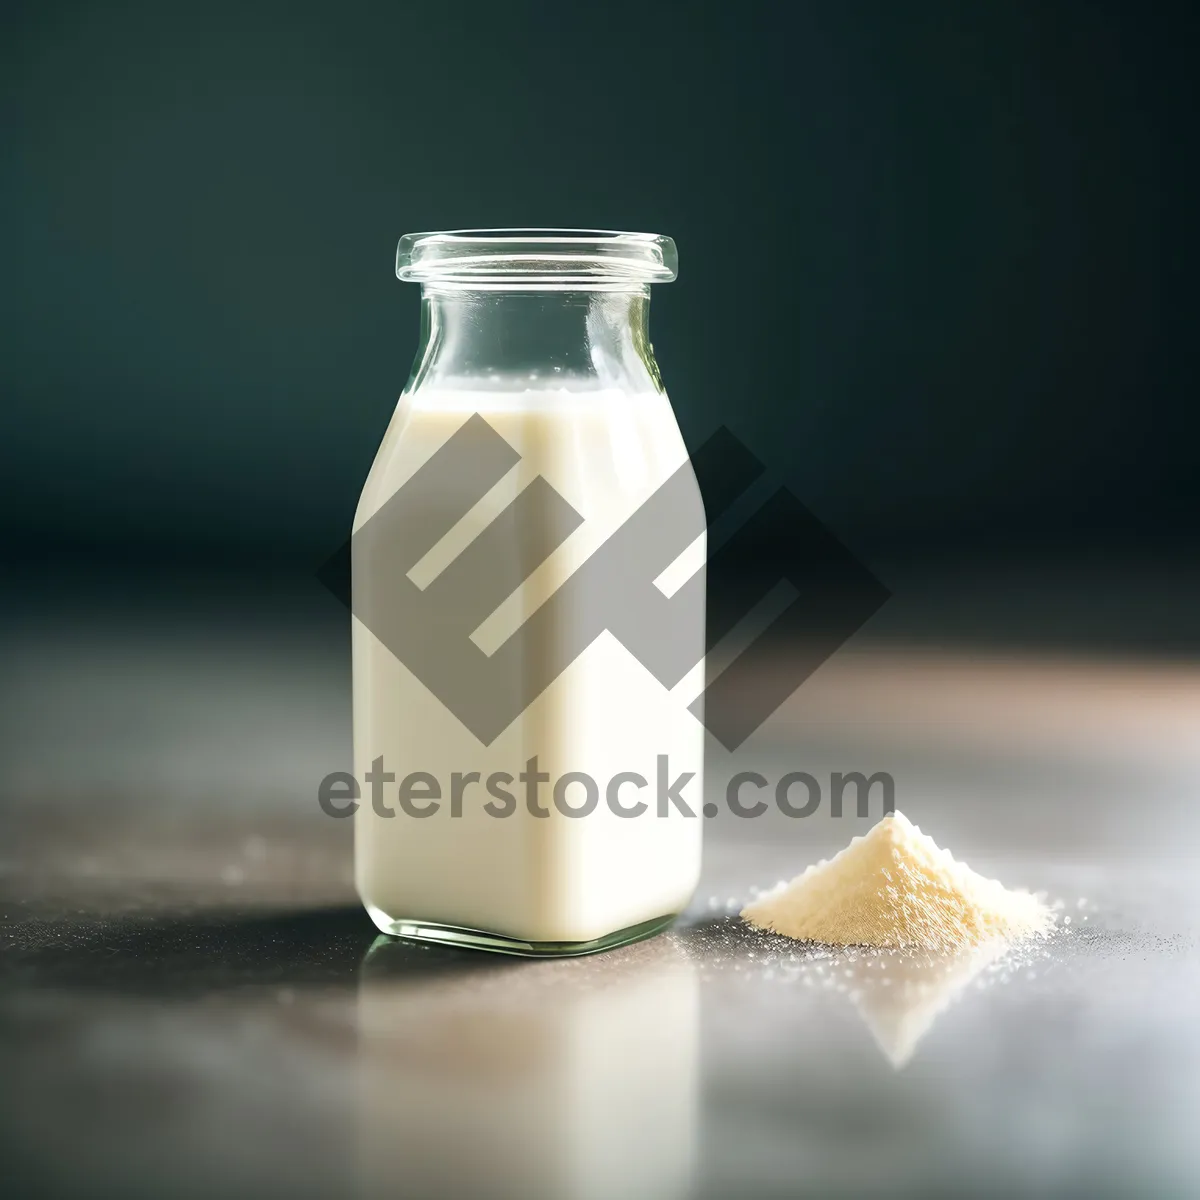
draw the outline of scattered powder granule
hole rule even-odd
[[[1010,940],[1048,932],[1055,925],[1052,911],[1030,892],[1007,890],[999,882],[980,876],[933,842],[899,812],[893,812],[831,859],[819,862],[787,884],[751,902],[740,913],[751,925],[793,938],[830,944],[952,951],[980,945],[993,939]]]

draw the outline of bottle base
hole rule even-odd
[[[377,928],[389,936],[530,958],[572,957],[596,953],[652,937],[669,927],[679,915],[672,913],[630,926],[599,938],[585,941],[531,941],[511,938],[501,934],[403,917],[392,917],[371,905],[366,905],[366,910]]]

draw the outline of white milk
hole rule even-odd
[[[587,943],[684,909],[697,883],[701,853],[703,728],[687,708],[703,665],[670,692],[609,633],[603,633],[486,748],[356,617],[353,623],[355,772],[364,793],[355,819],[358,892],[384,932],[413,932],[413,926],[464,928],[533,943]],[[495,650],[687,457],[666,395],[578,390],[463,392],[423,389],[402,398],[365,486],[354,524],[357,530],[476,411],[522,456],[519,464],[408,573],[419,587],[427,586],[531,480],[540,474],[578,511],[583,524],[473,633],[484,652]],[[397,815],[385,818],[374,813],[363,777],[379,757],[398,778],[415,771],[431,773],[441,784],[441,808],[433,816],[410,817],[397,804],[398,783],[385,784],[384,801]],[[569,818],[554,808],[553,781],[567,772],[586,772],[599,784],[600,804],[585,817]],[[695,775],[680,791],[694,816],[685,816],[673,806],[659,816],[657,774],[664,754],[672,781],[685,771]],[[619,793],[621,804],[647,803],[641,817],[618,817],[605,802],[606,783],[619,772],[637,772],[650,783],[644,790],[627,783]],[[511,774],[515,812],[503,818],[487,814],[485,780],[496,771]],[[538,788],[546,817],[531,815],[518,774],[534,754],[551,780]],[[482,777],[463,791],[460,817],[450,813],[451,775],[474,771]],[[704,561],[702,537],[670,573],[681,581]],[[568,804],[582,803],[583,789],[576,783],[566,792]],[[703,655],[702,630],[697,634],[697,661]]]

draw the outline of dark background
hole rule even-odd
[[[7,6],[0,65],[6,131],[0,228],[6,244],[0,421],[0,521],[13,553],[318,561],[339,543],[416,347],[418,292],[393,278],[394,242],[406,230],[549,224],[669,232],[680,246],[680,281],[656,292],[652,326],[657,355],[689,443],[726,421],[843,537],[866,553],[997,547],[1187,550],[1200,526],[1200,478],[1191,416],[1196,397],[1196,13],[1193,5],[1074,3],[891,3],[866,4],[35,4]]]

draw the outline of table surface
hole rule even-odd
[[[1200,903],[1197,899],[1200,667],[1172,658],[950,650],[861,641],[827,663],[739,755],[710,758],[707,785],[717,795],[736,768],[891,771],[899,808],[976,869],[1060,900],[1060,929],[1049,941],[991,957],[926,963],[825,951],[747,931],[732,913],[753,889],[792,875],[868,828],[873,817],[708,821],[704,875],[691,910],[666,935],[601,956],[533,963],[379,938],[352,894],[350,829],[318,812],[314,783],[348,757],[348,683],[341,615],[309,600],[293,611],[271,594],[224,610],[209,597],[158,621],[98,599],[84,615],[55,590],[42,602],[9,608],[2,631],[8,674],[0,701],[0,1157],[12,1194],[111,1197],[329,1195],[587,1197],[911,1195],[1194,1195],[1200,1187]]]

